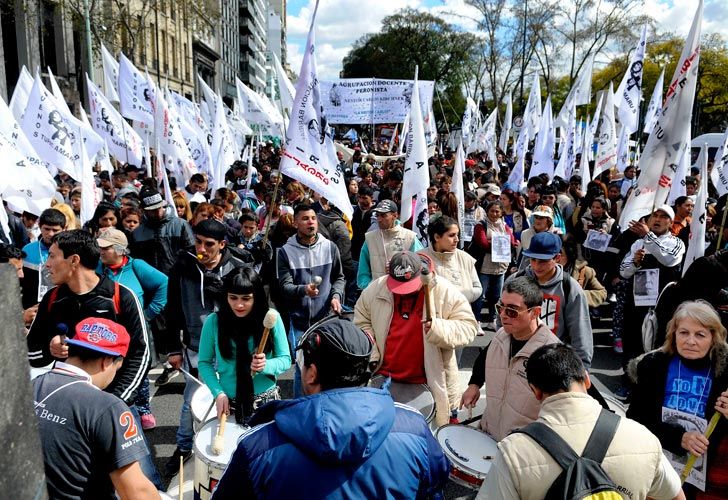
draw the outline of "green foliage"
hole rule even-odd
[[[419,80],[434,80],[441,95],[447,123],[458,123],[464,108],[463,86],[472,76],[468,70],[472,64],[474,48],[478,40],[475,35],[460,31],[440,18],[426,13],[407,8],[385,18],[380,32],[366,35],[357,40],[343,62],[343,78],[365,78],[372,77],[396,79],[412,79],[417,65],[419,69]],[[438,124],[443,122],[443,116],[438,103],[433,103]]]

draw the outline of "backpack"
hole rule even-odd
[[[665,291],[677,283],[673,281],[667,284],[663,289],[658,296],[655,306],[650,307],[642,322],[642,343],[644,352],[649,352],[655,348],[654,344],[658,333],[659,326],[656,312],[656,308]]]
[[[121,311],[120,286],[118,282],[114,282],[113,306],[115,315],[118,316]],[[50,313],[53,305],[57,297],[60,286],[57,286],[50,290],[49,294],[49,298],[46,309],[47,313]]]
[[[606,410],[602,409],[581,457],[553,430],[541,422],[534,422],[516,431],[528,435],[546,451],[559,465],[563,470],[549,488],[544,498],[550,500],[623,500],[615,484],[603,469],[601,464],[612,441],[619,423],[620,417]]]

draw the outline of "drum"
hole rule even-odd
[[[624,404],[613,396],[605,394],[603,394],[603,398],[604,398],[608,405],[610,410],[611,410],[616,414],[622,417],[626,417],[626,408]]]
[[[429,388],[426,384],[410,384],[391,381],[389,388],[390,395],[394,401],[412,407],[421,413],[425,418],[428,424],[434,420],[436,408],[434,398]],[[377,374],[370,380],[369,387],[380,388],[388,378]]]
[[[205,422],[206,422],[217,417],[215,406],[211,391],[206,385],[199,386],[193,394],[190,405],[194,423],[197,428],[209,410],[210,410]]]
[[[237,446],[239,439],[248,428],[235,423],[227,422],[223,439],[224,443],[222,452],[218,455],[213,455],[211,447],[218,428],[218,419],[206,422],[194,438],[194,499],[199,500],[207,500],[211,498],[212,492],[219,481]]]
[[[498,450],[496,441],[485,433],[472,427],[455,424],[448,424],[437,429],[435,436],[444,453],[451,463],[450,480],[456,483],[473,490],[478,490],[482,484],[489,470]]]

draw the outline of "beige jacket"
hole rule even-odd
[[[420,252],[430,257],[435,267],[435,273],[439,276],[444,278],[457,288],[471,304],[482,295],[483,290],[475,266],[475,259],[464,251],[458,249],[454,252],[435,252],[430,246]]]
[[[503,440],[511,431],[520,428],[536,420],[541,406],[531,390],[526,379],[525,366],[529,357],[535,350],[544,345],[559,343],[558,339],[545,324],[541,324],[522,349],[511,358],[510,353],[512,337],[502,327],[496,334],[488,348],[485,366],[486,396],[486,407],[479,426],[497,441]]]
[[[424,361],[427,384],[432,392],[436,405],[435,423],[439,426],[449,423],[450,409],[456,407],[462,392],[454,349],[469,344],[477,334],[478,326],[469,304],[463,295],[452,285],[445,280],[436,278],[431,288],[431,303],[435,306],[430,331],[424,335]],[[357,326],[374,336],[376,344],[371,356],[371,361],[376,362],[376,370],[382,363],[393,313],[393,297],[386,284],[387,275],[372,282],[362,293],[356,304],[354,321]]]
[[[365,238],[369,255],[369,262],[373,281],[382,276],[386,275],[387,264],[393,255],[398,252],[407,251],[411,250],[416,237],[414,232],[405,228],[401,224],[396,224],[393,228],[386,230],[377,229],[366,233]]]
[[[661,499],[673,499],[681,488],[680,478],[663,455],[659,440],[643,426],[632,420],[622,418],[614,438],[602,463],[604,470],[615,483],[624,498],[635,500],[648,498]],[[541,500],[562,470],[549,454],[525,434],[513,433],[498,444],[499,452],[477,497],[479,499],[507,500],[512,499]],[[594,427],[601,409],[599,403],[587,394],[575,392],[567,392],[548,397],[544,401],[538,418],[561,436],[577,453],[581,454]]]
[[[599,281],[596,277],[596,273],[594,269],[588,266],[586,261],[581,260],[577,260],[572,269],[571,275],[579,284],[584,291],[588,302],[589,307],[594,308],[598,307],[606,301],[607,297],[607,290]]]

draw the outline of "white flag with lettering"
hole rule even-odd
[[[588,127],[583,132],[582,148],[586,148],[587,158],[590,161],[594,160],[594,141],[599,123],[601,112],[601,110],[605,95],[608,91],[600,92],[597,102],[594,115],[588,123]]]
[[[720,197],[728,193],[728,128],[727,128],[721,141],[721,146],[716,152],[714,159],[714,165],[710,174],[710,178]]]
[[[516,163],[508,178],[506,185],[514,191],[521,191],[525,185],[524,179],[525,167],[525,157],[528,140],[528,132],[524,127],[519,134],[515,147]]]
[[[512,95],[509,91],[506,102],[506,109],[503,124],[501,131],[499,142],[499,148],[505,153],[507,149],[508,142],[512,125],[513,112]]]
[[[10,109],[0,97],[0,131],[11,145],[34,166],[38,166],[51,172],[50,166],[47,162],[42,160],[33,147],[19,124],[15,119]],[[58,171],[54,169],[51,174],[51,178]]]
[[[106,48],[102,42],[101,46],[103,71],[104,77],[104,86],[105,94],[108,100],[114,102],[119,102],[118,82],[119,76],[119,63]]]
[[[564,135],[562,137],[563,148],[561,148],[561,154],[557,165],[554,172],[554,177],[557,176],[568,181],[572,173],[574,167],[576,152],[576,140],[577,142],[576,131],[577,127],[576,122],[575,109],[569,114],[570,119]],[[572,102],[572,107],[576,106]]]
[[[120,104],[120,113],[126,118],[139,121],[154,127],[155,101],[155,86],[147,77],[139,71],[123,53],[120,53],[120,59],[118,81],[118,89]]]
[[[532,139],[533,139],[538,130],[541,118],[541,102],[540,81],[538,73],[535,73],[523,119],[524,127],[527,132],[528,136],[526,143]]]
[[[143,155],[143,142],[141,138],[128,123],[122,117],[100,90],[87,76],[89,111],[91,124],[95,131],[105,139],[110,153],[119,161],[141,166]]]
[[[662,92],[664,84],[664,76],[665,68],[664,66],[655,85],[644,119],[643,135],[644,134],[650,135],[662,111]]]
[[[225,181],[224,177],[227,170],[237,158],[235,151],[235,144],[226,119],[224,106],[221,98],[217,95],[217,102],[215,106],[215,113],[212,126],[212,140],[211,151],[213,162],[214,177],[212,181],[212,189],[216,190],[225,186]]]
[[[282,153],[280,168],[282,173],[300,182],[326,198],[350,218],[354,215],[342,173],[338,165],[331,131],[324,114],[316,65],[315,20],[318,6],[317,2],[311,22],[299,78],[297,82],[293,110],[286,134],[285,148]]]
[[[27,211],[39,217],[41,212],[49,207],[56,190],[56,183],[46,168],[39,164],[31,164],[26,157],[18,151],[12,139],[0,131],[0,155],[3,159],[3,164],[0,170],[0,194],[12,209],[19,212]]]
[[[34,79],[24,65],[21,70],[17,83],[10,101],[9,106],[16,121],[20,123],[25,112],[29,97],[34,83]]]
[[[611,81],[610,83],[599,120],[597,147],[593,176],[592,178],[599,176],[602,172],[607,171],[616,166],[617,153],[616,150],[616,130],[614,110],[614,95]]]
[[[553,161],[555,142],[552,111],[550,95],[549,95],[544,106],[533,153],[533,159],[529,175],[529,179],[545,172],[552,179],[554,170],[554,161]]]
[[[589,58],[584,65],[578,75],[557,117],[554,121],[554,126],[567,127],[570,119],[569,113],[573,105],[574,113],[576,106],[590,103],[591,99],[591,81],[593,69],[593,58]]]
[[[685,260],[683,264],[683,277],[691,264],[696,260],[704,255],[706,246],[705,242],[707,211],[707,197],[708,185],[707,181],[708,173],[707,161],[708,163],[707,145],[701,149],[700,155],[696,163],[700,169],[700,188],[696,196],[690,227],[690,233]]]
[[[639,109],[642,92],[642,78],[646,45],[647,24],[642,29],[641,36],[626,72],[621,82],[616,98],[615,106],[619,108],[618,115],[622,127],[626,129],[627,136],[637,131],[639,120]]]
[[[670,190],[667,200],[668,204],[673,205],[675,201],[678,197],[686,195],[686,185],[685,178],[689,174],[691,166],[691,130],[688,128],[684,142],[681,142],[678,165]]]
[[[674,179],[680,157],[680,150],[686,135],[686,131],[691,125],[692,110],[695,97],[700,55],[700,40],[703,6],[704,1],[700,0],[693,22],[680,58],[677,64],[667,92],[662,113],[642,152],[639,165],[641,173],[636,187],[626,201],[620,220],[620,226],[627,227],[629,222],[650,213],[653,207],[665,203]]]
[[[178,181],[182,181],[186,185],[193,174],[197,172],[196,166],[183,135],[179,118],[176,113],[176,108],[167,103],[162,91],[156,89],[156,107],[155,132],[160,153],[167,157],[167,162]]]

